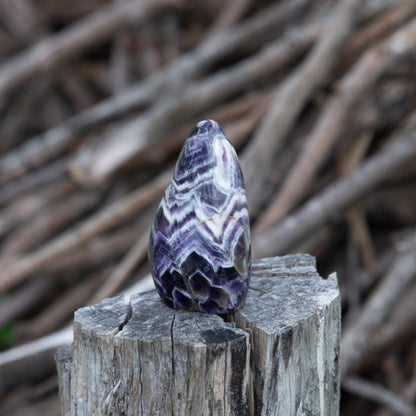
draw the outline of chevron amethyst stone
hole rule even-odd
[[[185,143],[176,165],[174,173],[158,208],[151,232],[149,244],[149,260],[155,285],[163,301],[172,308],[222,314],[231,312],[243,306],[247,293],[251,268],[251,252],[249,220],[245,187],[241,170],[236,153],[232,145],[218,124],[212,120],[203,120],[196,125]]]

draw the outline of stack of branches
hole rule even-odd
[[[154,0],[94,1],[0,0],[0,350],[0,414],[58,414],[58,406],[53,358],[54,349],[70,340],[69,324],[74,310],[130,288],[149,287],[149,270],[146,257],[148,230],[180,149],[192,126],[201,119],[212,118],[220,123],[238,151],[246,181],[252,225],[252,242],[255,258],[304,251],[315,254],[321,274],[338,271],[344,316],[341,358],[343,396],[341,414],[415,415],[416,379],[416,172],[413,161],[416,157],[416,2],[412,0],[342,0],[220,1]]]

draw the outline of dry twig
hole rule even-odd
[[[37,338],[39,338],[60,328],[71,320],[75,311],[79,308],[85,305],[87,301],[103,282],[106,275],[108,275],[109,270],[100,270],[81,283],[65,291],[62,295],[58,297],[46,308],[42,312],[32,319],[23,323],[17,325],[16,331],[18,336],[23,342],[27,342]]]
[[[78,193],[64,201],[58,203],[45,210],[29,224],[25,224],[25,226],[11,235],[3,245],[3,251],[0,257],[0,262],[4,257],[7,261],[7,256],[16,256],[29,251],[35,248],[54,235],[58,234],[60,230],[73,222],[95,206],[98,200],[98,193],[87,192],[85,193]]]
[[[399,415],[404,416],[416,416],[416,409],[399,396],[382,386],[375,383],[372,383],[357,377],[350,376],[343,381],[343,388],[347,391],[354,394],[387,406]]]
[[[341,68],[349,67],[355,61],[358,56],[375,43],[381,41],[393,32],[397,30],[404,25],[414,17],[416,13],[416,3],[411,1],[401,1],[386,10],[377,18],[367,26],[356,32],[349,42],[338,67]]]
[[[53,277],[57,277],[69,270],[74,270],[86,272],[93,270],[98,267],[102,267],[107,263],[111,263],[119,260],[134,243],[138,235],[142,232],[143,228],[139,221],[122,228],[102,236],[98,236],[72,249],[64,256],[60,256],[49,261],[44,268],[45,272]]]
[[[4,391],[23,382],[27,382],[34,379],[37,380],[45,376],[56,372],[54,356],[57,348],[72,343],[73,328],[69,326],[60,330],[31,342],[0,353],[0,373],[2,376],[0,379],[0,391]],[[143,291],[149,290],[154,287],[150,275],[149,275],[128,289],[125,293],[126,296]]]
[[[365,266],[371,275],[374,277],[378,274],[378,267],[374,249],[370,233],[363,208],[361,204],[355,204],[346,210],[346,219],[353,236],[361,252],[361,256]],[[364,132],[353,148],[345,158],[341,168],[343,177],[349,175],[358,167],[360,162],[364,158],[371,143],[372,136],[368,132]]]
[[[307,58],[304,64],[288,78],[278,91],[270,110],[242,157],[242,166],[245,176],[248,193],[248,200],[251,213],[255,218],[261,207],[262,195],[265,183],[271,169],[276,153],[280,150],[287,135],[294,125],[303,107],[317,87],[324,83],[330,71],[335,63],[345,41],[351,33],[361,3],[356,0],[347,0],[340,3],[334,12],[328,17],[326,27],[320,40]]]
[[[358,368],[366,352],[370,349],[371,345],[370,341],[372,337],[391,313],[394,305],[398,303],[399,301],[409,288],[411,284],[416,278],[416,259],[414,247],[415,243],[413,234],[412,248],[407,252],[398,256],[382,281],[373,292],[362,309],[359,317],[350,327],[345,329],[341,343],[341,352],[342,356],[341,365],[341,374],[343,378],[347,377],[350,373]]]
[[[0,189],[0,206],[12,199],[38,186],[55,181],[59,178],[65,176],[67,169],[68,158],[62,158],[40,169],[30,176],[26,176],[20,180],[9,184]]]
[[[130,1],[112,3],[71,26],[54,35],[49,37],[0,66],[0,95],[3,101],[7,92],[40,73],[49,73],[65,61],[79,54],[87,48],[111,35],[116,29],[128,23],[142,19],[162,8],[173,5],[172,0],[143,1],[129,0]]]
[[[342,99],[332,121],[323,132],[337,142],[335,163],[322,146],[319,157],[325,157],[325,169],[311,179],[307,192],[300,191],[300,199],[311,198],[301,209],[265,234],[253,234],[253,248],[258,256],[281,254],[300,243],[313,251],[323,272],[337,270],[342,291],[344,313],[343,363],[345,388],[360,389],[362,395],[379,403],[390,402],[378,415],[390,416],[393,408],[406,415],[406,403],[389,393],[397,392],[410,403],[416,390],[416,373],[411,375],[416,345],[413,340],[416,327],[414,253],[400,251],[399,239],[409,234],[408,226],[414,234],[416,170],[411,162],[416,157],[415,112],[413,127],[406,119],[415,107],[414,57],[411,49],[416,37],[400,37],[416,14],[416,3],[410,0],[268,1],[259,4],[250,0],[222,4],[216,0],[202,4],[164,0],[141,2],[137,10],[170,3],[155,17],[154,12],[122,17],[122,11],[138,0],[109,4],[107,0],[87,2],[31,0],[0,0],[0,54],[4,65],[0,67],[0,96],[8,105],[0,122],[0,230],[1,258],[0,291],[9,291],[0,296],[0,326],[10,322],[19,341],[48,332],[67,322],[74,308],[91,300],[116,294],[129,277],[138,280],[149,270],[144,258],[154,204],[167,184],[169,173],[154,180],[155,172],[168,169],[193,124],[205,117],[219,121],[237,150],[241,150],[248,191],[257,192],[256,206],[263,207],[296,160],[305,137],[311,137],[326,116],[329,120],[333,101]],[[53,348],[42,340],[0,355],[0,389],[42,379],[54,371]],[[29,389],[0,395],[0,413],[6,409],[25,415],[24,404],[13,405],[13,397],[31,405]],[[358,59],[372,54],[381,65],[363,67],[354,91],[336,89],[357,75]],[[361,107],[344,115],[345,95],[355,93]],[[346,413],[357,406],[375,407],[345,395]],[[107,17],[113,26],[103,27],[104,18],[86,27],[96,16],[104,16],[111,9],[116,15]],[[364,259],[365,271],[352,241],[344,236],[347,225]],[[363,380],[349,378],[360,369],[373,384],[362,387]],[[374,270],[374,258],[383,274],[371,279],[367,270]],[[377,41],[392,46],[394,51],[383,49],[377,56]],[[257,209],[251,210],[260,228],[262,217]],[[149,275],[138,286],[154,287]],[[123,25],[123,21],[139,20],[139,25]],[[257,191],[250,183],[261,176]],[[337,20],[324,24],[330,12]],[[371,242],[365,220],[371,222]],[[405,120],[406,131],[396,133]],[[104,201],[99,207],[94,201],[97,196]],[[72,181],[75,176],[87,189]],[[321,162],[313,156],[314,169]],[[40,63],[40,53],[47,59]]]
[[[0,304],[0,328],[16,320],[29,311],[41,303],[44,299],[56,285],[56,282],[50,279],[43,277],[39,277],[17,291],[17,292],[10,294],[10,296]]]
[[[413,160],[416,155],[416,133],[407,133],[398,138],[378,154],[372,157],[347,178],[337,181],[320,194],[314,197],[296,212],[288,217],[268,232],[254,239],[254,250],[257,256],[267,256],[285,253],[292,248],[304,238],[330,221],[335,214],[349,206],[378,185],[389,176],[392,171]]]
[[[5,270],[0,278],[0,293],[6,290],[27,278],[30,274],[34,273],[56,257],[71,250],[94,236],[107,230],[116,224],[125,219],[145,206],[150,204],[157,196],[161,195],[167,184],[170,177],[170,172],[161,175],[141,188],[116,202],[111,205],[62,235],[51,240],[42,247],[34,252],[20,259],[12,266]]]
[[[79,156],[71,165],[71,170],[77,177],[88,183],[94,183],[106,180],[130,160],[135,157],[160,143],[178,123],[246,88],[249,83],[262,79],[303,52],[316,37],[321,28],[317,25],[313,24],[289,32],[284,38],[273,42],[262,50],[230,68],[225,69],[213,75],[204,81],[188,83],[179,96],[174,93],[168,96],[136,119],[121,127],[107,133],[107,137],[103,138],[86,149],[82,149]]]
[[[304,0],[300,2],[289,1],[282,3],[275,4],[261,11],[251,19],[208,39],[194,50],[185,54],[160,71],[115,96],[101,102],[70,118],[61,124],[31,139],[0,159],[0,185],[10,181],[39,166],[62,153],[84,132],[106,121],[119,115],[146,105],[156,100],[165,86],[171,84],[176,85],[195,78],[203,69],[227,55],[248,45],[254,48],[259,47],[261,43],[270,38],[270,34],[285,27],[285,23],[298,13],[311,0]]]
[[[150,230],[145,230],[148,232],[142,233],[133,246],[129,249],[127,253],[120,263],[106,280],[104,284],[100,288],[94,295],[89,303],[93,304],[99,302],[105,298],[115,295],[122,285],[130,276],[135,268],[146,258],[149,235]]]
[[[356,65],[353,70],[345,75],[336,88],[337,92],[331,99],[312,132],[305,140],[305,144],[301,154],[289,173],[277,195],[270,203],[256,228],[256,233],[260,234],[281,220],[294,205],[299,201],[307,186],[311,182],[329,151],[331,146],[346,126],[349,116],[357,104],[386,69],[403,56],[414,51],[414,47],[416,40],[416,20],[413,20],[388,39],[367,52]]]

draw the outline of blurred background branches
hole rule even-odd
[[[56,347],[69,342],[71,318],[75,309],[121,292],[152,287],[146,256],[149,227],[183,142],[195,123],[207,117],[218,121],[238,151],[246,181],[252,225],[252,246],[256,258],[304,251],[316,256],[320,275],[338,272],[343,308],[341,415],[415,415],[416,369],[416,2],[412,0],[265,0],[201,1],[179,0],[60,1],[42,0],[0,0],[0,415],[58,415],[58,401],[53,356]]]

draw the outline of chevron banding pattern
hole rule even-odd
[[[235,150],[218,124],[212,120],[205,120],[198,123],[185,143],[176,165],[174,173],[158,209],[152,228],[149,244],[149,259],[155,285],[162,299],[168,305],[176,309],[196,310],[208,313],[229,313],[241,307],[244,303],[248,288],[251,264],[250,233],[246,193],[242,173]]]

